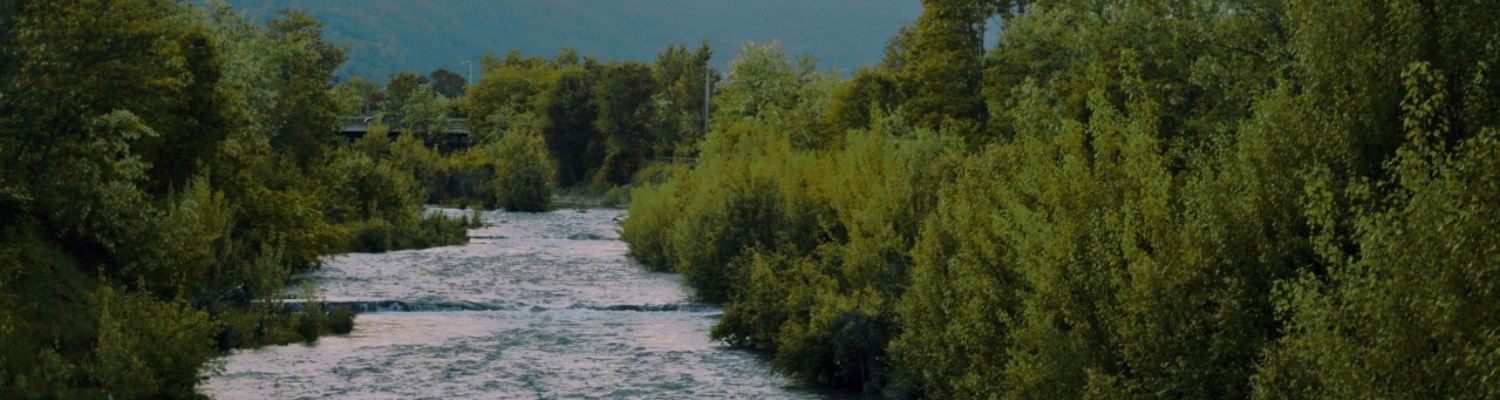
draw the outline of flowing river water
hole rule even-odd
[[[825,399],[848,396],[816,391],[771,373],[765,360],[753,353],[727,348],[707,337],[721,310],[689,302],[689,293],[674,275],[648,272],[626,256],[627,246],[619,240],[617,221],[625,216],[622,210],[566,210],[542,214],[486,212],[487,227],[471,230],[468,245],[380,254],[354,254],[332,257],[312,278],[317,294],[328,302],[361,308],[353,334],[321,338],[315,343],[236,351],[220,361],[223,366],[199,387],[203,393],[218,399],[291,399],[314,398],[400,399],[670,398]]]

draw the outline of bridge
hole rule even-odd
[[[438,135],[432,135],[423,138],[427,145],[436,147],[441,151],[446,152],[470,147],[474,144],[465,118],[449,118],[442,133]],[[390,123],[376,124],[374,116],[341,116],[339,120],[341,125],[340,132],[347,140],[352,141],[360,139],[367,135],[373,126],[382,125],[390,129],[387,133],[390,139],[397,138],[406,131],[406,125],[399,123]]]

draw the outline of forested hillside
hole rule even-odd
[[[919,2],[911,0],[751,1],[654,0],[648,1],[565,0],[551,1],[507,0],[379,1],[351,0],[234,0],[235,7],[246,10],[252,18],[270,17],[281,7],[302,8],[327,24],[327,35],[331,42],[349,45],[350,60],[341,75],[356,74],[380,81],[399,71],[431,71],[441,67],[458,72],[465,68],[462,61],[477,61],[483,53],[517,50],[525,54],[554,54],[567,47],[601,59],[651,61],[664,44],[711,42],[715,47],[732,48],[749,41],[766,42],[779,39],[794,54],[809,53],[821,58],[826,66],[852,69],[877,62],[888,39],[903,25],[912,23],[922,11]],[[723,54],[713,62],[721,67],[731,54]]]

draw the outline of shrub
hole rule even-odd
[[[496,142],[455,152],[441,159],[440,164],[441,187],[434,193],[435,201],[440,204],[456,199],[462,204],[466,203],[470,204],[479,203],[483,208],[490,209],[498,207],[498,199],[493,186],[496,180],[496,176],[500,145]]]
[[[91,362],[84,367],[92,381],[98,383],[100,389],[116,398],[154,398],[158,397],[185,398],[193,396],[204,365],[215,353],[213,342],[214,325],[207,314],[181,302],[161,302],[141,293],[123,292],[105,285],[90,297],[98,322],[98,334]]]
[[[351,252],[372,253],[381,253],[398,248],[395,241],[397,235],[395,227],[389,222],[382,220],[369,220],[356,223],[351,229],[349,248]]]
[[[403,172],[411,176],[420,191],[418,198],[429,203],[435,203],[438,199],[438,194],[448,181],[441,167],[443,157],[434,149],[428,146],[422,139],[411,132],[406,132],[389,144],[389,153],[383,157],[378,158],[382,164],[390,164],[395,170]]]
[[[678,218],[681,206],[676,196],[677,186],[674,181],[663,184],[642,186],[631,189],[632,200],[629,207],[628,216],[622,223],[621,239],[629,244],[630,255],[642,263],[650,270],[659,272],[670,271],[674,268],[672,242],[669,235],[673,225]]]
[[[828,219],[826,203],[796,188],[808,186],[803,179],[818,168],[787,168],[790,163],[814,161],[808,156],[782,160],[775,157],[746,156],[726,162],[722,169],[709,166],[694,171],[707,182],[696,183],[700,189],[692,192],[685,201],[679,218],[673,226],[671,237],[676,269],[701,300],[719,303],[728,301],[745,279],[742,258],[751,250],[759,249],[783,251],[793,254],[812,251],[825,236],[823,220]],[[784,182],[772,177],[785,176]]]
[[[304,289],[307,293],[304,295],[301,312],[294,315],[296,333],[307,343],[312,343],[316,342],[326,324],[327,316],[320,302],[311,295],[311,287],[309,286]]]
[[[1256,398],[1497,398],[1500,388],[1492,378],[1500,365],[1500,315],[1493,311],[1500,306],[1500,246],[1500,230],[1494,221],[1500,220],[1500,127],[1484,127],[1472,137],[1451,146],[1444,141],[1452,126],[1432,114],[1444,100],[1441,72],[1429,72],[1426,65],[1414,64],[1407,71],[1408,98],[1403,103],[1403,125],[1409,128],[1408,139],[1391,164],[1393,179],[1388,185],[1355,184],[1347,192],[1357,198],[1385,197],[1355,211],[1351,230],[1340,229],[1335,199],[1339,191],[1326,170],[1316,174],[1307,187],[1307,207],[1321,258],[1329,265],[1325,276],[1307,272],[1280,285],[1277,308],[1286,317],[1288,334],[1275,343],[1255,379]],[[1344,241],[1353,241],[1359,250],[1352,253]]]
[[[347,307],[335,307],[329,313],[327,319],[327,328],[334,334],[343,335],[352,332],[356,315],[352,310]]]
[[[499,157],[496,161],[497,169],[494,186],[497,196],[499,205],[509,211],[524,212],[543,212],[552,210],[552,197],[556,187],[555,179],[557,167],[548,155],[545,142],[540,135],[520,130],[516,130],[506,134],[500,144]]]
[[[304,313],[296,318],[295,332],[307,343],[315,343],[318,339],[320,329],[322,322],[320,317],[312,314],[308,314]]]
[[[422,217],[416,231],[406,233],[405,237],[411,238],[405,248],[423,248],[468,243],[467,229],[475,226],[480,221],[477,217],[473,219],[465,216],[451,218],[441,213],[432,213]]]

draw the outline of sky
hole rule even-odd
[[[230,0],[258,21],[274,15],[282,7],[301,7],[328,24],[324,37],[349,45],[351,59],[343,72],[380,80],[397,71],[410,70],[424,74],[440,67],[466,74],[465,61],[476,60],[488,51],[500,56],[513,49],[527,55],[553,56],[566,47],[606,60],[634,60],[650,62],[669,44],[686,44],[691,48],[708,39],[714,52],[713,65],[723,71],[740,47],[748,42],[780,41],[790,55],[809,54],[821,60],[820,67],[847,72],[879,62],[887,42],[902,26],[913,23],[923,10],[918,0],[410,0]]]

